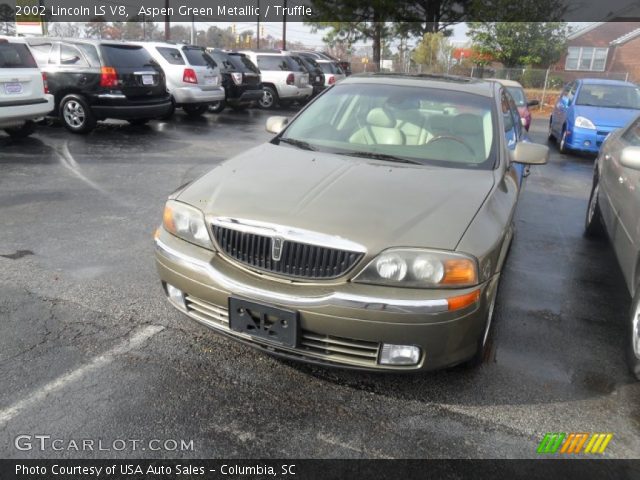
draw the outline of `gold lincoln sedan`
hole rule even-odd
[[[486,350],[501,272],[513,234],[513,218],[526,165],[547,163],[548,148],[528,141],[513,99],[501,84],[463,78],[374,74],[347,78],[318,97],[291,121],[284,117],[270,117],[266,129],[276,136],[269,142],[223,162],[202,177],[172,194],[166,204],[162,224],[155,236],[157,269],[169,303],[205,326],[273,354],[320,364],[373,370],[410,371],[440,368],[465,362],[480,364]]]

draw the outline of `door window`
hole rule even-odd
[[[84,59],[82,54],[76,47],[66,44],[61,44],[60,55],[60,64],[64,66],[88,67],[88,63]]]

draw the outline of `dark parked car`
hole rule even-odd
[[[95,127],[97,121],[109,118],[128,120],[131,124],[142,124],[153,118],[161,117],[169,113],[172,107],[170,96],[167,91],[164,72],[143,47],[122,42],[101,40],[30,38],[28,42],[42,71],[46,73],[50,93],[54,95],[55,104],[54,115],[58,114],[67,129],[75,133],[88,133]]]
[[[248,108],[255,102],[261,99],[263,94],[260,71],[256,65],[244,54],[235,52],[227,52],[217,49],[209,50],[209,55],[215,62],[219,68],[222,78],[222,86],[224,87],[226,97],[224,101],[220,101],[215,103],[210,106],[210,110],[216,113],[222,112],[227,105],[236,110],[242,110]]]
[[[325,77],[322,68],[314,58],[305,54],[304,52],[295,52],[302,63],[309,73],[309,82],[313,88],[313,93],[312,97],[316,96],[320,93],[325,90]]]

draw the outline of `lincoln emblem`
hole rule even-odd
[[[280,261],[282,253],[283,246],[284,240],[280,237],[274,237],[272,240],[272,245],[271,254],[273,261]]]

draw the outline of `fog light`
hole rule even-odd
[[[589,140],[585,140],[587,141],[584,141],[584,146],[588,146],[587,147],[591,145],[591,142]]]
[[[420,359],[420,348],[416,346],[404,345],[383,344],[381,353],[379,363],[383,365],[416,365]]]
[[[169,284],[166,284],[167,293],[169,300],[181,308],[186,309],[183,292],[177,288]]]

